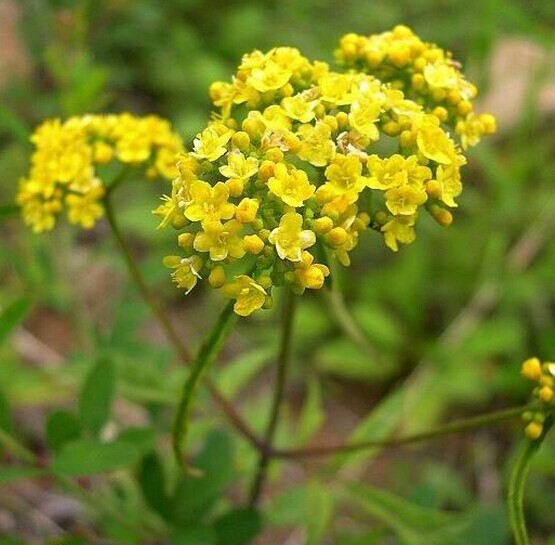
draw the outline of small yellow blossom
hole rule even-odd
[[[268,187],[270,191],[276,195],[286,204],[293,207],[299,207],[314,194],[315,188],[309,181],[305,171],[293,167],[289,167],[283,163],[278,163],[274,170],[274,176],[268,180]]]
[[[395,215],[413,215],[419,206],[426,202],[427,198],[426,192],[409,185],[404,186],[390,189],[385,193],[386,205],[390,212]]]
[[[198,271],[202,268],[202,260],[197,256],[192,256],[188,258],[182,258],[178,256],[168,256],[164,258],[163,262],[166,267],[173,269],[172,274],[172,278],[177,287],[185,289],[187,294],[196,286],[197,282],[201,277]]]
[[[231,284],[225,286],[224,289],[227,296],[236,300],[234,308],[235,313],[244,317],[248,316],[263,306],[267,297],[267,293],[264,288],[248,276],[244,275],[235,276],[235,281]]]
[[[193,144],[193,156],[199,159],[206,159],[209,161],[215,161],[226,152],[226,145],[231,137],[231,132],[226,130],[222,135],[215,126],[209,126],[196,137]]]
[[[303,288],[314,289],[322,289],[325,279],[330,273],[328,267],[322,264],[314,264],[314,256],[308,252],[304,251],[302,254],[301,262],[295,265],[295,275],[298,282]]]
[[[227,157],[227,164],[219,168],[220,173],[227,178],[245,181],[247,180],[256,174],[258,170],[259,161],[254,157],[250,157],[246,158],[241,152],[230,152]]]
[[[257,199],[249,198],[244,198],[237,206],[235,213],[236,219],[241,223],[249,223],[253,222],[256,218],[257,213],[259,208],[259,202]]]
[[[398,216],[393,218],[383,225],[381,229],[384,234],[384,239],[387,246],[394,251],[398,251],[398,242],[405,244],[408,244],[414,241],[415,237],[414,226],[414,216]]]
[[[301,142],[301,146],[298,153],[299,158],[308,162],[315,166],[325,166],[335,154],[335,145],[331,138],[331,128],[325,123],[319,122],[315,125],[303,124],[298,129],[298,135]]]
[[[291,97],[287,97],[282,100],[281,106],[286,115],[292,119],[299,121],[302,123],[309,123],[315,116],[314,110],[319,103],[317,100],[305,100],[302,94]]]
[[[186,208],[184,212],[185,217],[192,221],[214,221],[231,218],[234,214],[236,206],[228,202],[229,194],[229,190],[225,184],[219,181],[214,187],[205,181],[197,180],[191,184],[190,192],[191,198],[190,204]]]
[[[225,260],[228,256],[236,258],[242,257],[245,253],[240,235],[243,226],[236,220],[230,220],[223,224],[221,222],[211,220],[203,223],[204,230],[199,232],[194,239],[194,249],[200,252],[209,252],[210,259],[213,261],[220,261]]]
[[[281,259],[286,259],[293,262],[301,261],[302,251],[316,243],[316,237],[313,231],[302,229],[303,219],[301,214],[290,212],[283,215],[280,221],[279,226],[272,231],[269,238],[269,242],[275,245],[278,254]]]

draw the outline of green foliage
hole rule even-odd
[[[311,545],[510,545],[510,526],[502,495],[509,481],[508,452],[521,432],[518,422],[420,446],[386,451],[376,448],[298,463],[273,460],[260,509],[244,508],[245,491],[250,485],[257,453],[230,429],[202,387],[187,420],[191,473],[184,474],[176,465],[169,448],[172,418],[186,373],[128,278],[104,225],[80,234],[64,225],[45,237],[32,236],[21,224],[14,200],[18,179],[27,173],[30,129],[46,117],[106,111],[155,112],[170,118],[184,138],[192,138],[208,116],[207,86],[215,79],[228,79],[244,52],[281,45],[297,45],[309,56],[329,61],[340,34],[380,32],[402,21],[451,50],[489,102],[499,44],[520,42],[527,51],[551,48],[555,15],[550,4],[541,0],[490,0],[469,5],[461,0],[344,1],[208,2],[204,0],[52,1],[11,0],[19,14],[9,46],[23,51],[21,70],[13,70],[0,51],[0,234],[0,431],[32,451],[37,461],[24,460],[0,438],[0,510],[21,523],[11,532],[0,525],[0,545],[19,545],[41,535],[46,543],[88,543],[78,532],[104,543],[202,545],[293,542]],[[530,391],[518,375],[518,363],[531,354],[553,359],[555,339],[552,314],[554,265],[552,177],[554,137],[542,87],[551,67],[541,67],[524,77],[526,100],[519,104],[510,82],[504,82],[505,107],[518,114],[514,123],[506,116],[497,139],[471,152],[463,174],[465,186],[454,225],[445,231],[422,222],[417,243],[392,256],[371,236],[356,249],[349,271],[337,271],[338,287],[359,331],[347,336],[327,300],[308,292],[302,299],[295,326],[293,365],[277,435],[277,447],[288,448],[385,439],[427,429],[451,418],[524,403]],[[200,289],[185,299],[173,290],[160,260],[172,243],[171,234],[157,232],[150,211],[169,187],[136,179],[115,196],[121,223],[143,273],[192,354],[215,322],[224,300]],[[210,373],[212,380],[259,434],[264,429],[271,393],[279,331],[275,311],[240,322]],[[555,446],[552,432],[533,459],[524,502],[528,531],[534,542],[551,545]],[[42,527],[20,504],[40,505],[28,490],[71,497],[87,506],[77,520],[62,521],[68,535],[60,539],[55,524]]]

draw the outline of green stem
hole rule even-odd
[[[280,348],[277,365],[277,374],[273,400],[270,411],[270,416],[264,437],[263,444],[266,448],[261,451],[257,471],[251,489],[249,501],[250,506],[255,506],[258,502],[266,477],[270,460],[273,456],[273,451],[272,447],[279,419],[280,410],[284,395],[287,374],[291,358],[292,333],[293,329],[295,310],[295,296],[290,290],[286,290],[282,318],[282,334]]]
[[[197,356],[193,363],[191,371],[185,382],[177,409],[173,430],[173,447],[178,463],[185,469],[184,452],[184,445],[188,429],[188,423],[196,392],[203,376],[208,368],[216,358],[224,342],[228,336],[237,317],[233,311],[234,302],[230,301],[223,310],[218,320],[203,343]]]
[[[510,479],[507,499],[508,503],[509,517],[516,545],[530,545],[530,541],[526,527],[524,511],[524,494],[526,481],[530,468],[530,464],[533,457],[540,447],[547,433],[553,424],[553,419],[551,416],[544,426],[544,430],[541,437],[534,440],[530,439],[526,439],[523,444],[512,471]]]
[[[450,434],[459,433],[490,425],[521,416],[524,411],[536,409],[538,405],[528,405],[519,407],[506,409],[455,421],[443,426],[424,432],[397,439],[368,441],[358,443],[333,445],[327,446],[308,448],[272,450],[272,455],[277,458],[292,459],[301,459],[322,456],[339,453],[346,453],[365,450],[373,448],[391,448],[421,442]]]

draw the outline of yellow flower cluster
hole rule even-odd
[[[398,25],[393,30],[376,35],[363,36],[352,33],[343,36],[336,54],[338,59],[344,66],[373,75],[385,83],[390,83],[393,88],[402,90],[406,96],[422,104],[426,111],[436,116],[440,121],[454,130],[459,137],[464,149],[477,144],[481,136],[494,133],[496,129],[495,118],[489,114],[476,115],[473,110],[472,100],[477,96],[477,88],[465,79],[461,72],[459,63],[452,59],[452,54],[431,43],[424,42],[406,26]]]
[[[235,312],[244,316],[271,304],[271,287],[289,285],[295,292],[321,288],[329,273],[328,262],[335,257],[344,265],[350,264],[349,252],[357,245],[359,234],[369,227],[381,233],[387,246],[394,251],[415,239],[415,226],[419,212],[424,208],[440,225],[449,225],[453,219],[449,209],[457,206],[455,199],[462,191],[460,168],[467,162],[461,150],[448,133],[442,119],[391,83],[360,71],[335,72],[324,63],[311,63],[293,48],[277,48],[266,54],[258,52],[245,56],[231,83],[217,82],[211,86],[211,96],[217,111],[212,122],[196,136],[191,149],[181,156],[171,193],[154,213],[162,216],[162,226],[171,225],[180,231],[178,242],[183,254],[168,256],[165,261],[177,285],[189,292],[202,277],[236,301]],[[235,262],[249,259],[253,263],[251,275],[236,275]]]
[[[538,384],[533,393],[533,397],[547,408],[555,409],[555,362],[546,362],[542,364],[538,358],[534,357],[528,359],[522,364],[521,373],[525,378]],[[539,410],[537,411],[527,411],[523,416],[527,423],[525,430],[526,435],[532,439],[537,439],[542,435],[544,423],[546,416],[546,411]]]
[[[84,228],[91,228],[104,211],[102,200],[106,187],[98,172],[98,165],[106,165],[115,161],[132,166],[142,165],[145,169],[147,176],[171,179],[176,176],[175,157],[183,148],[182,140],[172,129],[168,122],[155,116],[138,117],[126,113],[118,115],[91,115],[71,118],[64,122],[57,119],[46,121],[32,135],[31,140],[36,148],[31,159],[31,167],[28,177],[21,180],[17,200],[22,209],[24,220],[36,233],[53,229],[58,215],[65,206],[69,222],[79,224]]]

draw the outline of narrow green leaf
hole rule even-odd
[[[323,408],[322,396],[320,384],[317,380],[311,378],[308,382],[306,397],[299,419],[298,427],[295,439],[295,443],[301,445],[305,444],[308,440],[312,438],[322,425],[325,418],[325,414]]]
[[[12,421],[11,412],[8,400],[6,396],[2,390],[0,390],[0,428],[8,433],[12,434]]]
[[[62,447],[68,442],[73,441],[79,438],[81,433],[81,426],[76,416],[72,413],[68,411],[59,410],[48,415],[46,425],[46,436],[49,447],[54,451],[58,451]]]
[[[171,520],[171,501],[166,491],[166,479],[160,459],[155,453],[151,453],[142,460],[139,470],[138,480],[141,491],[145,500],[150,507],[166,520]]]
[[[43,476],[48,473],[44,470],[39,468],[19,467],[0,467],[0,485],[2,485],[22,480]]]
[[[52,465],[52,471],[58,475],[67,476],[82,476],[112,471],[136,464],[140,458],[140,452],[132,445],[123,441],[117,441],[110,443],[102,443],[91,440],[77,440],[64,445],[54,458]]]
[[[316,481],[311,481],[306,488],[306,517],[308,537],[305,545],[317,545],[321,544],[330,526],[333,514],[333,499],[330,490],[320,483]]]
[[[441,542],[433,537],[434,533],[441,529],[448,528],[456,521],[456,517],[442,512],[416,505],[387,491],[354,483],[346,484],[346,490],[353,501],[367,513],[386,525],[407,545],[445,545],[445,541]]]
[[[31,132],[29,126],[14,112],[5,106],[0,104],[0,132],[6,133],[26,145],[29,145],[29,139]]]
[[[217,356],[225,340],[231,331],[232,326],[236,318],[233,308],[234,302],[230,301],[225,307],[211,331],[203,344],[183,387],[175,419],[173,431],[173,447],[176,458],[181,467],[185,468],[184,451],[184,444],[187,436],[189,419],[198,386],[207,369]]]
[[[239,508],[227,512],[217,519],[214,524],[217,537],[217,545],[248,545],[260,532],[262,528],[262,520],[260,514],[256,510],[249,508]]]
[[[510,522],[514,538],[516,545],[530,545],[530,541],[526,527],[524,512],[524,495],[526,480],[533,457],[540,447],[549,430],[553,425],[554,417],[549,417],[544,424],[544,430],[542,436],[536,440],[525,439],[521,447],[521,449],[511,473],[507,498]]]
[[[96,436],[109,418],[115,387],[115,371],[112,361],[100,360],[93,368],[86,379],[80,394],[79,401],[79,410],[80,420],[84,428],[88,429]]]
[[[24,319],[28,311],[30,303],[27,297],[21,297],[10,304],[1,311],[0,316],[0,345],[4,343],[10,334]]]

